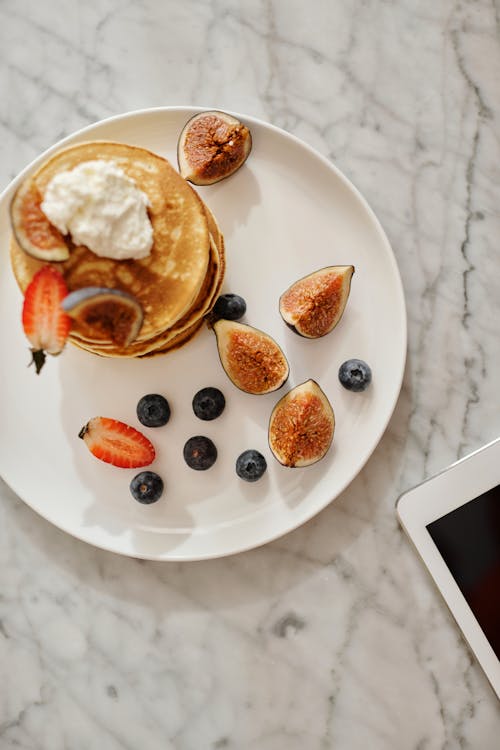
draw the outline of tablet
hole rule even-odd
[[[396,503],[399,520],[429,571],[468,643],[477,658],[496,694],[500,699],[500,438],[451,466],[436,476],[403,494]]]

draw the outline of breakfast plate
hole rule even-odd
[[[240,391],[228,379],[220,364],[214,335],[206,326],[183,348],[147,359],[106,359],[68,345],[59,357],[50,357],[39,375],[29,366],[29,346],[21,326],[22,297],[9,266],[9,203],[20,181],[53,152],[67,144],[103,139],[141,146],[168,158],[175,166],[177,140],[187,120],[203,108],[167,107],[129,113],[91,125],[58,143],[25,169],[0,197],[0,241],[3,272],[0,276],[0,337],[2,349],[0,402],[0,474],[21,499],[54,525],[95,546],[134,557],[162,560],[192,560],[223,556],[259,546],[303,524],[336,498],[361,470],[383,435],[399,395],[406,357],[406,317],[403,290],[395,258],[378,220],[357,190],[328,160],[289,133],[252,117],[236,115],[250,128],[254,147],[245,165],[229,178],[197,190],[218,221],[225,238],[227,267],[223,291],[239,293],[248,302],[245,322],[272,335],[286,353],[290,366],[290,380],[278,391],[257,397]],[[305,468],[283,468],[268,448],[267,429],[271,411],[284,392],[310,378],[318,382],[334,407],[336,422],[333,446],[320,462]],[[350,296],[342,320],[332,332],[318,340],[303,339],[286,327],[278,311],[278,297],[293,281],[327,265],[351,265],[355,267]],[[95,415],[113,417],[145,431],[158,451],[151,468],[163,477],[166,490],[158,503],[144,506],[134,501],[128,487],[137,470],[119,468],[96,461],[77,437],[82,426]],[[135,409],[140,398],[146,393],[163,393],[172,408],[171,420],[162,428],[140,428]],[[186,440],[195,435],[208,435],[218,447],[218,459],[208,472],[195,472],[184,463],[182,452]],[[346,391],[337,379],[340,363],[355,356],[370,363],[374,381],[363,394]],[[221,417],[211,422],[199,422],[192,410],[193,395],[205,386],[215,386],[224,393],[227,405]],[[239,454],[250,447],[262,452],[269,468],[259,481],[249,484],[236,477],[235,462]]]

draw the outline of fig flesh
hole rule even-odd
[[[84,287],[70,293],[62,302],[62,306],[68,315],[78,322],[80,331],[92,339],[109,340],[120,346],[127,346],[136,338],[142,325],[143,319],[143,312],[140,304],[133,296],[118,289],[95,287]]]
[[[252,139],[249,129],[237,119],[226,113],[218,111],[207,111],[196,115],[187,122],[179,137],[177,153],[180,175],[195,185],[211,185],[229,176],[239,169],[247,159],[252,147]]]
[[[35,258],[48,261],[63,261],[69,258],[69,249],[64,237],[58,229],[52,225],[41,209],[42,197],[34,182],[28,179],[21,184],[11,201],[10,212],[12,228],[17,242],[24,251]]]
[[[226,373],[235,386],[248,393],[259,395],[269,393],[278,389],[285,383],[289,374],[289,366],[283,351],[271,336],[253,327],[234,321],[221,319],[212,324],[216,336],[219,355],[223,367]]]
[[[281,295],[279,303],[280,314],[287,325],[298,334],[307,338],[319,338],[332,331],[339,322],[343,314],[350,292],[351,279],[354,272],[354,265],[346,266],[330,266],[314,272],[300,279],[293,284]]]
[[[328,399],[318,384],[313,380],[308,380],[294,388],[282,397],[273,409],[270,419],[268,433],[269,445],[274,456],[283,465],[289,467],[304,467],[315,463],[325,456],[332,443],[335,425],[334,412]]]

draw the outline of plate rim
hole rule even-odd
[[[1,471],[0,476],[17,497],[39,516],[58,529],[78,540],[99,549],[126,557],[161,562],[194,562],[222,558],[256,549],[276,540],[301,527],[325,509],[344,492],[364,468],[378,446],[394,413],[402,388],[408,352],[408,321],[404,288],[400,271],[393,249],[378,217],[356,185],[328,158],[304,140],[282,128],[258,117],[228,109],[218,109],[213,106],[189,105],[185,104],[149,107],[132,110],[95,121],[76,130],[50,146],[28,163],[7,185],[0,193],[0,205],[4,202],[20,183],[36,166],[53,153],[98,126],[155,113],[185,112],[188,117],[204,111],[223,111],[243,121],[273,132],[280,137],[291,141],[332,171],[346,189],[352,193],[370,219],[385,248],[387,257],[397,282],[397,295],[401,312],[402,354],[397,384],[391,406],[375,435],[374,443],[354,472],[340,486],[333,496],[320,507],[305,512],[299,520],[294,519],[279,530],[264,534],[259,540],[237,545],[234,549],[204,553],[175,555],[175,547],[167,549],[166,553],[146,553],[127,551],[110,544],[95,541],[46,516],[17,490],[14,482],[9,481]]]

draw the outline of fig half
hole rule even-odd
[[[179,170],[182,177],[197,185],[211,185],[231,175],[242,166],[251,151],[252,141],[249,129],[237,119],[223,112],[217,111],[207,111],[196,115],[187,122],[179,137],[177,153]]]
[[[330,266],[314,272],[300,279],[290,286],[281,296],[279,302],[280,314],[287,325],[298,334],[307,338],[319,338],[333,330],[342,317],[350,292],[351,279],[355,269],[351,264],[347,266]]]
[[[64,237],[58,229],[52,225],[41,209],[42,197],[33,180],[27,179],[20,185],[13,198],[10,205],[10,212],[12,228],[17,242],[24,251],[35,258],[47,261],[63,261],[69,258],[69,249]]]
[[[72,292],[63,299],[62,307],[68,315],[78,322],[80,330],[92,340],[96,337],[100,340],[110,340],[119,346],[127,346],[136,338],[142,325],[143,319],[143,313],[141,305],[133,296],[120,290],[100,287],[84,287]]]
[[[304,467],[315,463],[325,456],[332,443],[335,425],[334,412],[328,399],[320,387],[314,380],[310,379],[294,388],[282,397],[273,409],[270,419],[268,433],[269,444],[273,454],[282,465],[289,467]]]
[[[255,328],[238,322],[221,319],[213,324],[221,363],[226,373],[235,386],[248,393],[259,395],[274,391],[281,387],[287,379],[289,374],[289,366],[283,351],[271,336]]]

